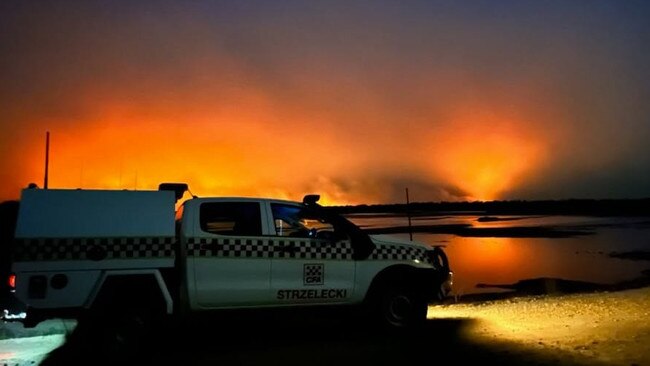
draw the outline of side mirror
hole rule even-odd
[[[175,193],[175,197],[176,201],[177,201],[182,198],[183,195],[187,190],[188,192],[189,188],[187,184],[183,183],[161,183],[158,188],[159,191],[172,191]]]
[[[313,195],[308,195],[304,196],[303,201],[304,204],[309,206],[311,205],[315,205],[318,201],[320,199],[320,195],[319,195],[311,194]]]
[[[343,230],[340,228],[336,228],[333,233],[332,237],[333,241],[349,240],[350,239],[350,235],[344,230]]]
[[[332,231],[319,231],[315,236],[315,238],[319,239],[324,240],[330,245],[335,243],[339,241],[341,239],[338,239],[336,233]]]

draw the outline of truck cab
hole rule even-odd
[[[441,249],[384,236],[370,236],[346,219],[317,204],[317,196],[306,196],[302,203],[281,200],[249,198],[197,198],[186,201],[176,214],[179,221],[181,247],[185,248],[187,289],[190,310],[196,311],[225,308],[363,304],[365,302],[382,302],[377,297],[383,291],[395,291],[401,287],[405,293],[395,298],[396,304],[386,304],[394,314],[386,314],[394,324],[414,315],[399,313],[398,305],[410,310],[417,307],[421,318],[423,305],[431,301],[440,300],[449,292],[451,284],[451,272],[446,258]]]

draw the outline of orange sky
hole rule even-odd
[[[0,9],[0,180],[0,199],[16,198],[29,181],[43,185],[44,131],[52,131],[50,187],[64,188],[155,189],[160,182],[186,181],[195,195],[267,196],[300,200],[305,193],[321,193],[326,204],[401,202],[405,186],[416,201],[568,198],[573,197],[637,197],[650,195],[650,165],[647,91],[647,52],[641,50],[639,34],[648,34],[643,9],[629,11],[596,6],[586,10],[568,5],[540,8],[533,3],[505,2],[494,7],[425,2],[402,5],[380,2],[371,7],[341,3],[304,5],[296,2],[251,4],[165,1],[155,6],[118,0],[111,5],[92,1],[57,4],[23,1]],[[637,29],[618,27],[620,16]]]
[[[312,118],[308,124],[275,121],[273,107],[247,99],[244,113],[237,109],[187,116],[179,120],[180,112],[173,112],[174,120],[121,107],[104,107],[100,119],[87,122],[83,129],[51,129],[50,187],[67,188],[155,189],[160,181],[186,181],[194,193],[202,196],[217,195],[267,196],[297,200],[309,192],[322,193],[324,204],[348,204],[387,201],[398,187],[381,187],[387,173],[407,177],[405,188],[413,180],[412,192],[417,196],[448,200],[487,200],[499,198],[511,188],[529,177],[543,160],[546,146],[537,133],[523,121],[510,120],[510,116],[504,116],[461,113],[417,136],[404,133],[398,125],[391,133],[351,126],[340,133],[332,128],[326,119]],[[28,134],[32,141],[20,148],[26,153],[23,179],[42,185],[44,150],[44,133],[35,131]],[[6,197],[18,191],[18,187],[11,187],[14,192],[4,190]],[[417,187],[431,183],[430,188]],[[295,116],[300,120],[308,116]]]
[[[418,184],[437,182],[442,187],[454,187],[450,193],[444,188],[431,187],[431,191],[415,190],[414,195],[449,200],[487,200],[499,198],[511,188],[529,177],[543,160],[545,144],[539,139],[540,135],[523,126],[523,121],[510,121],[507,116],[479,115],[457,116],[427,132],[426,136],[406,136],[400,140],[401,129],[395,128],[395,135],[385,136],[382,131],[355,131],[354,125],[339,134],[331,128],[325,119],[307,124],[265,121],[273,112],[268,106],[247,102],[250,109],[243,113],[237,110],[216,112],[214,117],[188,116],[183,120],[170,121],[161,116],[142,116],[135,112],[118,108],[105,110],[99,120],[87,123],[83,129],[51,129],[50,187],[74,188],[154,189],[162,181],[180,181],[189,183],[193,193],[201,195],[225,195],[266,196],[297,199],[310,192],[322,193],[324,204],[343,204],[385,201],[393,192],[380,186],[385,174],[394,174],[412,178]],[[22,176],[24,182],[34,181],[41,185],[43,173],[44,137],[41,131],[28,133],[31,140],[23,149],[27,165]],[[2,192],[6,197],[16,192],[16,186]]]

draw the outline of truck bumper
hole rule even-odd
[[[9,293],[4,294],[0,300],[0,319],[4,321],[24,321],[27,316],[27,306],[21,302],[18,298],[15,297],[13,293],[9,292]]]
[[[453,284],[453,272],[450,270],[431,270],[427,277],[427,284],[423,288],[429,289],[425,295],[427,303],[439,302],[445,299],[451,292]]]
[[[448,296],[451,292],[453,284],[453,271],[449,270],[445,278],[440,287],[441,287],[441,292],[442,296],[441,300]]]

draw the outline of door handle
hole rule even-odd
[[[274,249],[275,251],[284,252],[293,252],[297,251],[298,248],[292,243],[284,246],[275,247]]]
[[[202,244],[198,247],[202,250],[216,250],[218,249],[218,245],[215,243],[212,243],[208,244]]]

